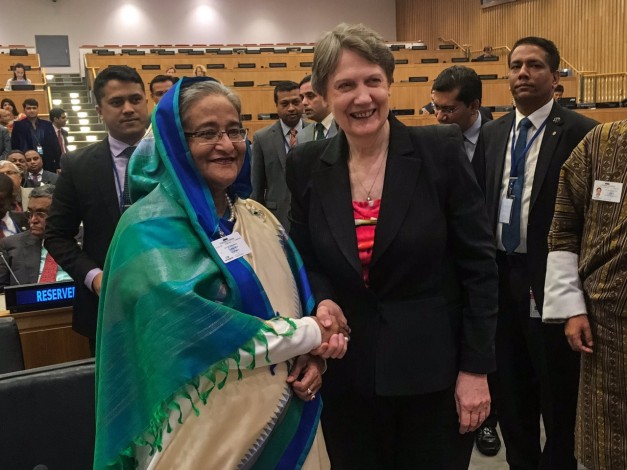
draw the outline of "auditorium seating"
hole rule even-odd
[[[22,349],[18,329],[14,318],[10,317],[0,317],[0,374],[5,374],[11,372],[19,371],[24,369],[24,363]]]
[[[59,469],[85,469],[92,468],[95,436],[95,394],[94,359],[64,364],[0,375],[0,414],[2,421],[0,428],[0,440],[2,447],[0,454],[0,469],[32,470],[36,465],[43,465],[50,470]]]

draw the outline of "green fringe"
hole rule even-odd
[[[177,399],[185,398],[189,401],[196,416],[200,416],[200,411],[195,405],[192,397],[187,390],[187,386],[193,386],[203,404],[207,403],[209,396],[216,387],[220,390],[225,386],[229,373],[228,361],[231,360],[236,361],[239,381],[242,377],[240,366],[241,357],[240,349],[248,353],[252,359],[251,364],[246,368],[252,370],[255,366],[255,342],[263,344],[266,352],[265,356],[266,362],[270,364],[268,341],[263,333],[270,333],[283,337],[291,337],[297,328],[295,323],[291,319],[283,317],[274,317],[283,319],[290,326],[285,333],[278,333],[269,325],[262,323],[257,334],[240,347],[230,356],[210,366],[206,371],[191,379],[167,399],[157,405],[146,429],[125,448],[121,450],[117,458],[106,466],[110,469],[135,469],[139,463],[135,458],[135,448],[142,446],[150,447],[149,455],[162,451],[163,431],[164,424],[169,434],[172,430],[169,420],[171,411],[179,411],[178,423],[183,425],[183,413]],[[204,392],[200,392],[200,376],[207,379],[212,385]],[[218,373],[225,376],[218,382]],[[147,434],[152,440],[144,438]]]

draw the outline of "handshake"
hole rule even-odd
[[[345,317],[340,307],[333,301],[327,299],[320,302],[314,317],[321,331],[322,341],[319,347],[311,351],[312,355],[319,356],[326,359],[331,358],[338,359],[343,357],[347,351],[348,343],[350,339],[350,330]]]

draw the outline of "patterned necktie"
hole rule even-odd
[[[321,123],[317,123],[315,126],[316,133],[316,137],[315,140],[324,140],[325,138],[325,129],[323,124]]]
[[[289,143],[290,148],[294,148],[294,147],[296,144],[296,135],[298,131],[294,128],[291,128],[289,132],[290,136]]]
[[[124,199],[124,210],[130,206],[131,204],[129,185],[128,170],[130,157],[136,148],[135,146],[130,146],[123,151],[121,155],[127,159],[126,165],[126,169],[124,179],[124,191],[123,195]]]
[[[44,264],[39,282],[41,283],[56,282],[56,278],[58,270],[58,265],[49,253],[48,253],[45,259]]]
[[[510,223],[502,225],[502,243],[508,254],[511,253],[519,246],[520,242],[521,205],[524,186],[524,174],[526,154],[525,150],[527,145],[527,135],[529,130],[533,125],[529,119],[525,117],[520,121],[517,138],[511,160],[512,165],[516,164],[516,173],[517,177],[511,188],[511,196],[513,196],[513,200]]]

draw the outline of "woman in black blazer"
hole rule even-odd
[[[395,60],[378,34],[362,25],[341,25],[323,37],[315,51],[312,82],[314,90],[329,102],[341,132],[332,139],[297,146],[287,159],[287,181],[292,195],[291,236],[301,252],[317,300],[336,312],[343,311],[353,331],[345,359],[329,363],[322,392],[325,404],[322,421],[325,438],[334,469],[458,469],[468,468],[475,430],[488,415],[490,399],[485,375],[495,369],[493,338],[497,307],[497,282],[493,240],[480,191],[464,150],[461,132],[457,126],[406,127],[391,115],[388,102]]]

